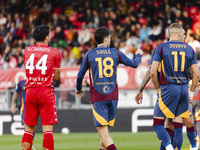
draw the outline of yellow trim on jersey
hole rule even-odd
[[[159,64],[158,71],[159,72],[161,72],[161,64]]]
[[[158,103],[159,107],[164,114],[167,118],[174,118],[175,116],[164,103],[162,100],[161,94],[161,90],[159,90],[159,94]]]
[[[92,84],[93,86],[93,77],[91,67],[90,69],[90,73]]]
[[[187,111],[178,116],[179,117],[185,118],[189,118],[189,110],[187,110]]]
[[[108,122],[94,110],[93,103],[92,106],[93,114],[96,120],[102,125],[108,125]]]
[[[164,65],[163,60],[161,62],[162,66],[162,70],[164,74],[165,77]]]
[[[21,116],[22,114],[22,112],[24,108],[24,102],[22,97],[21,103],[20,114]]]
[[[114,119],[109,121],[109,126],[114,126],[115,121],[115,117]]]

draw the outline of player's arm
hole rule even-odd
[[[61,71],[59,67],[59,69],[55,68],[54,71],[54,80],[57,81],[60,77],[60,75]]]
[[[84,92],[83,93],[82,86],[82,82],[86,72],[88,70],[89,66],[88,58],[88,54],[87,52],[83,59],[81,65],[77,76],[76,87],[76,95],[79,99],[80,98],[82,97]]]
[[[16,111],[15,104],[18,96],[18,92],[15,91],[12,97],[11,110],[11,111],[14,115]]]
[[[54,69],[54,80],[56,81],[60,78],[61,68],[60,70],[61,64],[61,55],[59,51],[59,50],[56,49],[55,59],[54,62],[55,60]]]
[[[139,90],[135,97],[135,100],[137,104],[141,104],[142,103],[143,95],[142,93],[145,87],[151,78],[151,66],[150,64],[149,68],[146,73],[140,85]]]
[[[195,90],[199,80],[199,71],[198,64],[194,64],[190,66],[190,68],[192,72],[192,83],[189,93],[189,97],[191,101],[193,97],[193,93]]]
[[[137,68],[138,64],[139,65],[141,58],[141,57],[143,53],[144,52],[140,49],[140,45],[139,44],[137,51],[136,52],[136,56],[134,60],[130,59],[123,53],[119,51],[118,52],[118,53],[120,57],[119,58],[119,63],[123,63],[124,65],[129,66],[133,68]]]
[[[161,63],[157,61],[153,61],[152,67],[151,70],[151,75],[152,81],[157,92],[157,96],[159,93],[160,86],[159,83],[157,73],[158,68],[160,64]]]

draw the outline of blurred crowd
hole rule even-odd
[[[185,29],[187,37],[185,42],[192,46],[196,53],[197,59],[200,60],[200,0],[81,0],[27,0],[0,0],[0,68],[5,69],[10,68],[23,67],[23,55],[24,49],[28,46],[33,45],[35,41],[32,36],[32,30],[38,25],[44,24],[50,26],[52,39],[50,45],[58,49],[62,55],[61,66],[63,67],[76,66],[80,64],[86,52],[96,47],[96,44],[94,38],[94,30],[100,26],[104,26],[110,29],[112,41],[111,46],[125,53],[129,58],[133,59],[135,51],[139,43],[142,43],[142,49],[144,50],[144,54],[142,57],[142,63],[147,63],[150,59],[152,51],[157,47],[157,45],[168,40],[169,36],[167,31],[169,24],[176,22],[180,23]]]

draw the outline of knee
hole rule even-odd
[[[185,121],[185,124],[187,128],[195,127],[194,126],[194,124],[192,120],[189,120]]]

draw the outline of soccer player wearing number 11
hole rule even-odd
[[[43,134],[43,146],[44,150],[54,150],[53,128],[53,124],[56,124],[58,121],[57,116],[55,99],[53,83],[54,80],[58,80],[60,76],[60,67],[61,57],[60,53],[57,49],[49,47],[50,38],[49,27],[44,25],[36,27],[33,32],[33,36],[37,43],[25,49],[24,56],[24,62],[26,73],[26,77],[27,79],[25,85],[26,96],[25,111],[25,116],[24,121],[25,125],[25,131],[22,140],[22,150],[31,150],[32,144],[32,137],[36,127],[39,115],[40,115],[42,124]]]
[[[183,42],[185,38],[185,31],[181,25],[177,23],[172,23],[169,28],[170,41],[159,45],[155,50],[151,72],[152,80],[154,84],[158,96],[154,111],[153,122],[153,127],[159,139],[163,144],[166,150],[181,150],[183,139],[182,131],[183,125],[183,118],[189,118],[189,112],[188,108],[189,103],[189,99],[192,100],[194,89],[195,91],[199,78],[199,73],[198,66],[194,51],[191,47]],[[166,118],[172,118],[173,120],[174,130],[173,143],[171,143],[169,135],[164,127],[164,122]],[[188,71],[190,67],[193,75],[191,88],[188,94]],[[161,70],[159,79],[159,83],[158,80],[157,71],[160,64],[161,64]],[[193,148],[197,149],[195,144]]]
[[[77,89],[76,93],[77,97],[81,98],[83,96],[83,92],[81,84],[84,76],[87,70],[89,69],[90,83],[90,101],[92,106],[93,114],[94,121],[100,137],[100,149],[115,150],[117,149],[114,144],[112,139],[109,134],[109,130],[110,126],[114,126],[116,112],[118,100],[118,88],[116,80],[117,70],[117,65],[120,63],[133,68],[137,67],[139,63],[143,52],[139,46],[136,52],[136,56],[134,60],[129,59],[126,55],[119,51],[114,48],[109,48],[111,39],[110,38],[110,32],[106,27],[101,27],[96,30],[94,34],[98,47],[86,53],[85,57],[83,58],[77,78],[77,83],[76,87]]]

